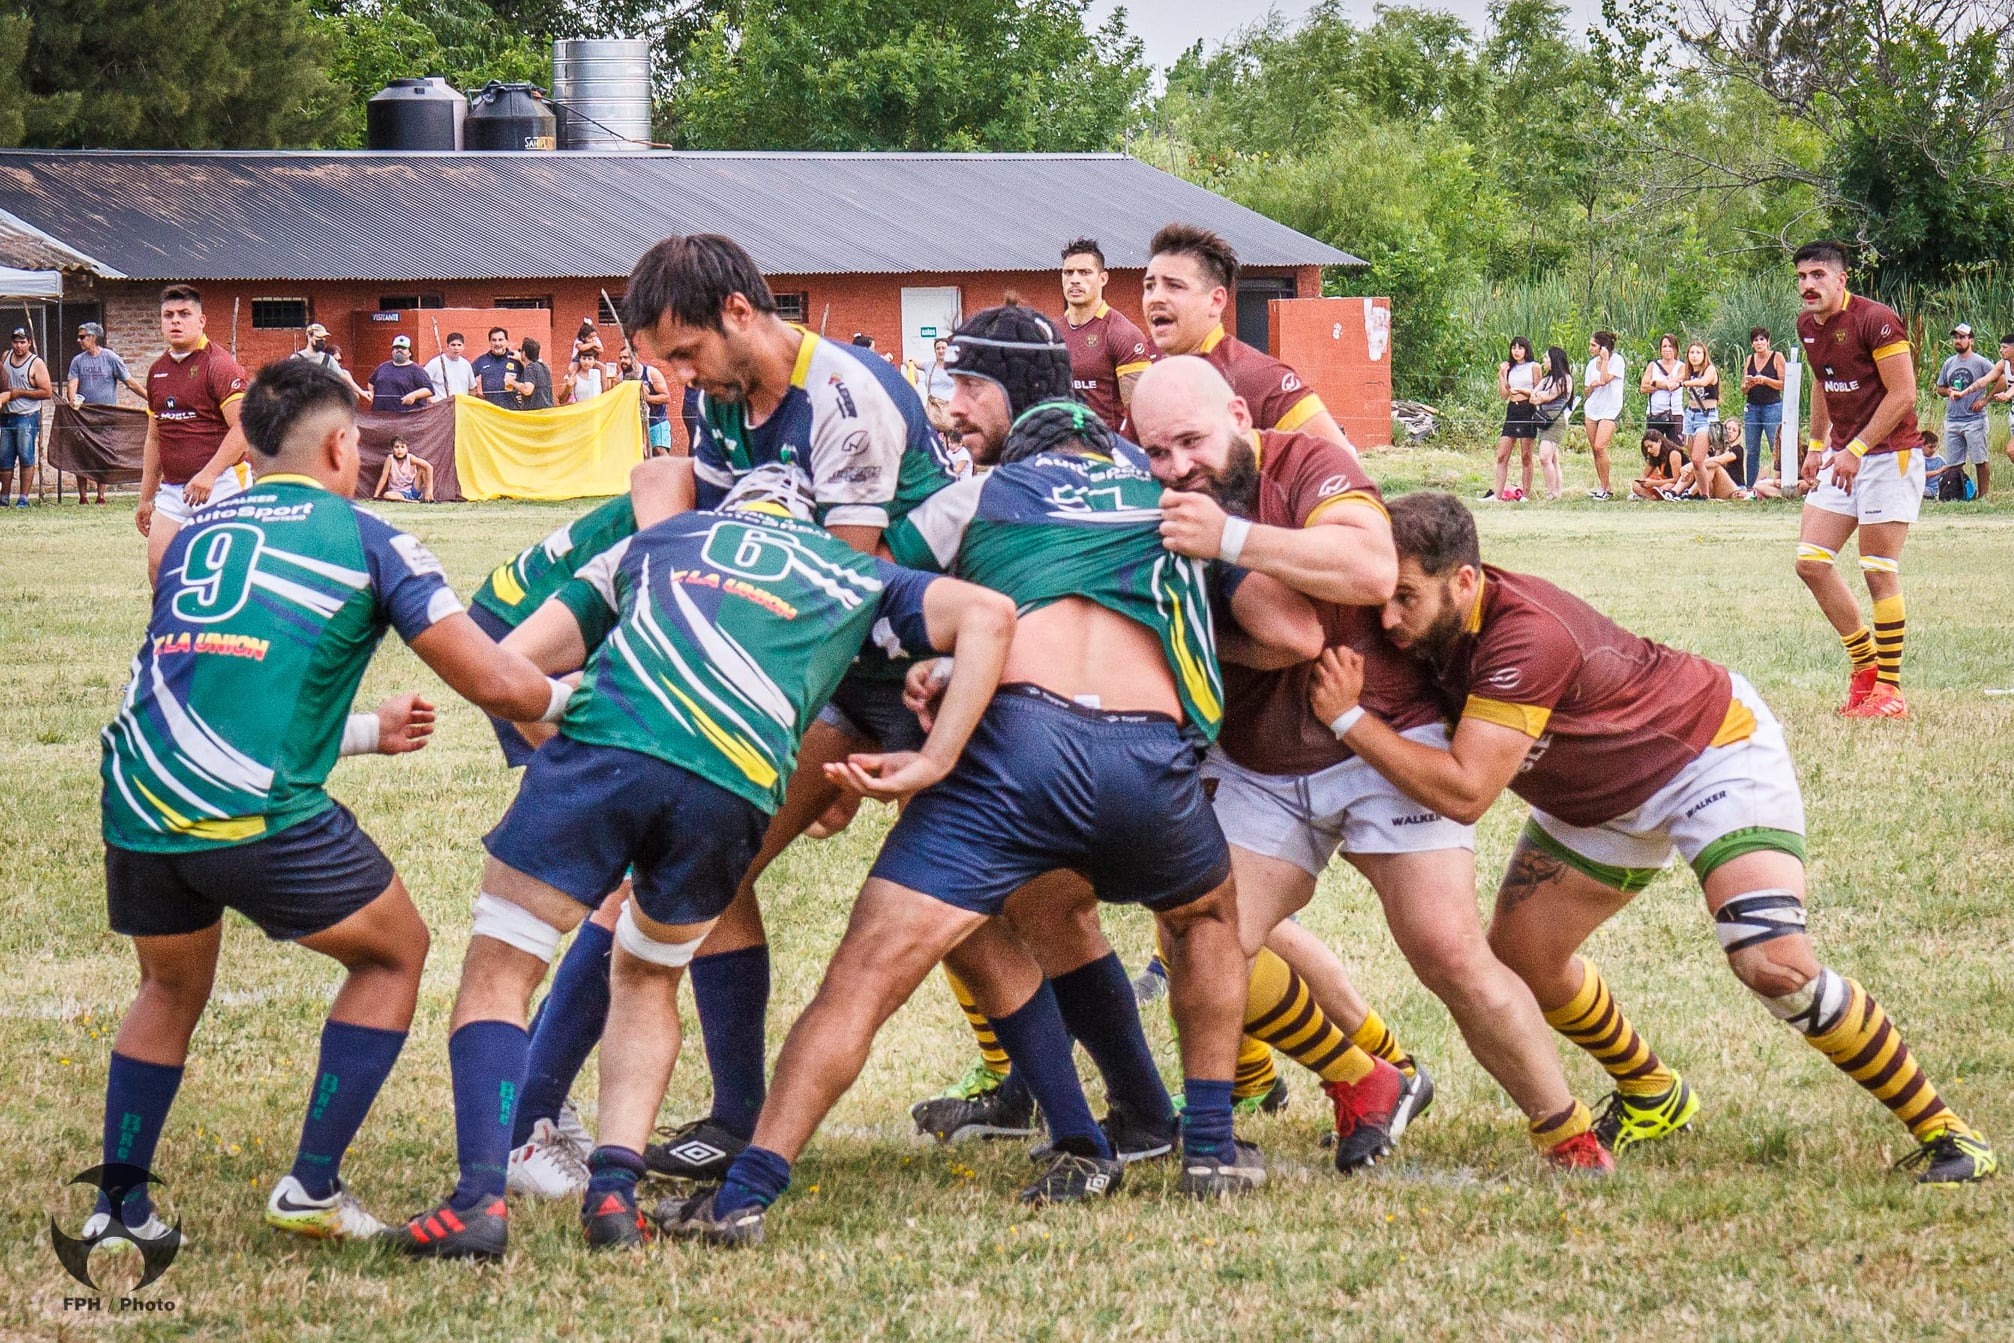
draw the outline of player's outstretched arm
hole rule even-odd
[[[636,518],[638,530],[643,530],[676,515],[696,508],[696,485],[690,458],[659,457],[646,460],[633,468],[630,477],[631,506]]]
[[[372,712],[350,714],[339,747],[343,757],[364,754],[398,755],[423,749],[432,735],[435,723],[434,705],[416,694],[408,693],[384,699]]]
[[[1230,603],[1234,624],[1217,628],[1219,658],[1264,671],[1295,666],[1319,656],[1325,644],[1325,634],[1316,611],[1309,601],[1280,580],[1261,573],[1247,573],[1232,591]]]
[[[408,641],[411,648],[452,690],[491,715],[515,722],[556,721],[563,711],[571,687],[551,680],[521,652],[499,646],[462,611],[442,618]]]
[[[1513,728],[1465,715],[1458,722],[1449,751],[1409,740],[1357,704],[1363,681],[1363,658],[1345,648],[1325,650],[1318,662],[1310,697],[1315,712],[1348,746],[1410,798],[1461,824],[1475,824],[1513,779],[1531,747],[1532,738]]]
[[[500,642],[502,647],[522,654],[545,674],[559,676],[585,666],[588,651],[578,618],[568,605],[556,596],[548,599]]]
[[[1391,598],[1396,583],[1397,563],[1388,518],[1367,496],[1339,495],[1316,510],[1308,526],[1296,528],[1259,525],[1230,517],[1212,497],[1198,492],[1167,490],[1160,497],[1162,543],[1169,550],[1196,558],[1224,559],[1256,573],[1268,575],[1311,597],[1344,605],[1379,605]]]
[[[1013,601],[1002,594],[954,579],[938,578],[929,584],[923,597],[923,615],[930,643],[937,651],[956,654],[922,749],[916,753],[858,754],[825,767],[832,781],[868,796],[894,801],[940,781],[953,768],[996,689],[1013,639],[1016,617]]]

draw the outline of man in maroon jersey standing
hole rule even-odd
[[[1108,426],[1119,427],[1130,404],[1133,384],[1161,353],[1125,315],[1111,308],[1102,298],[1109,279],[1104,254],[1096,238],[1078,238],[1063,247],[1061,280],[1066,306],[1063,334],[1070,356],[1074,397],[1089,406]]]

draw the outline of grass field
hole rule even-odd
[[[1639,1027],[1705,1100],[1696,1130],[1628,1157],[1612,1182],[1559,1182],[1537,1168],[1516,1113],[1466,1054],[1442,1009],[1407,974],[1360,879],[1332,870],[1305,921],[1338,948],[1404,1041],[1436,1069],[1441,1098],[1392,1165],[1346,1181],[1316,1145],[1326,1121],[1321,1095],[1284,1061],[1297,1096],[1286,1114],[1244,1126],[1270,1155],[1275,1179],[1259,1196],[1217,1207],[1177,1199],[1171,1170],[1136,1168],[1120,1196],[1096,1208],[1024,1213],[1011,1200],[1030,1168],[1018,1146],[914,1147],[906,1107],[963,1068],[971,1040],[934,982],[889,1025],[861,1081],[807,1153],[763,1249],[731,1256],[663,1244],[640,1255],[590,1256],[569,1205],[520,1207],[504,1269],[405,1264],[369,1247],[326,1248],[281,1238],[258,1219],[264,1197],[289,1163],[334,966],[231,920],[218,985],[155,1167],[193,1245],[148,1296],[177,1303],[171,1315],[98,1319],[62,1308],[76,1289],[49,1252],[49,1217],[75,1229],[89,1195],[61,1182],[96,1162],[106,1055],[135,980],[129,946],[105,930],[96,807],[98,744],[145,622],[141,545],[125,509],[52,508],[0,518],[0,880],[10,917],[0,924],[0,1219],[0,1337],[88,1337],[124,1328],[202,1338],[1350,1338],[1996,1339],[2014,1337],[2008,1258],[2014,1183],[1926,1192],[1885,1171],[1910,1145],[1889,1115],[1770,1017],[1727,973],[1689,878],[1664,877],[1591,946]],[[1824,958],[1878,994],[1956,1108],[2014,1148],[2014,910],[2014,700],[1982,693],[2014,684],[2014,506],[1933,508],[1907,550],[1911,722],[1842,724],[1829,714],[1843,682],[1838,645],[1792,576],[1793,507],[1617,504],[1483,509],[1486,555],[1563,582],[1635,628],[1731,663],[1752,678],[1786,721],[1810,807],[1814,924]],[[444,1031],[484,832],[513,794],[485,725],[392,640],[369,675],[365,697],[413,687],[443,698],[441,732],[420,756],[343,762],[331,783],[396,861],[436,936],[411,1043],[345,1166],[352,1187],[387,1220],[428,1207],[454,1179]],[[847,835],[790,852],[764,887],[775,957],[772,1050],[812,991],[887,819],[868,813]],[[435,546],[465,594],[488,568],[578,508],[474,504],[388,511]],[[1374,460],[1389,485],[1476,485],[1478,459],[1441,453]],[[693,1116],[708,1092],[691,1019],[666,1116]],[[1484,820],[1479,858],[1486,898],[1522,816],[1508,800]],[[1131,964],[1148,939],[1143,917],[1117,912],[1106,923]],[[1591,1103],[1608,1088],[1578,1053],[1568,1076]],[[1164,1017],[1148,1026],[1176,1080]],[[129,1272],[99,1256],[101,1280]]]

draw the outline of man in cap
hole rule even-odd
[[[339,355],[330,343],[328,330],[322,323],[309,323],[306,329],[308,344],[292,356],[305,360],[334,374],[347,385],[360,402],[370,402],[371,394],[361,386],[343,366]]]
[[[370,376],[371,401],[375,409],[400,414],[409,413],[427,404],[435,394],[432,385],[424,370],[411,359],[411,338],[401,333],[393,339],[390,359],[380,364]]]
[[[1986,498],[1990,482],[1987,406],[1997,365],[1975,352],[1973,328],[1962,322],[1951,329],[1953,353],[1943,362],[1935,384],[1936,393],[1947,400],[1943,441],[1946,461],[1955,466],[1972,465],[1977,471],[1978,497]]]

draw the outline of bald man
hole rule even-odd
[[[1309,704],[1313,662],[1271,671],[1225,663],[1225,724],[1203,770],[1232,853],[1242,942],[1249,957],[1313,896],[1318,878],[1338,849],[1377,891],[1394,938],[1419,977],[1447,1006],[1475,1055],[1525,1113],[1534,1145],[1556,1165],[1606,1172],[1614,1167],[1589,1110],[1569,1092],[1549,1029],[1530,990],[1491,953],[1476,914],[1473,828],[1410,801],[1340,741],[1352,723],[1320,723]],[[1246,403],[1207,361],[1175,356],[1142,373],[1132,403],[1132,420],[1156,478],[1168,488],[1161,501],[1163,545],[1182,556],[1219,559],[1271,576],[1314,599],[1328,647],[1349,646],[1366,659],[1365,704],[1410,739],[1446,750],[1450,739],[1422,668],[1384,641],[1377,608],[1393,596],[1398,569],[1391,528],[1380,494],[1352,451],[1309,433],[1254,430]],[[1390,1035],[1355,993],[1337,962],[1328,983],[1279,989],[1283,1003],[1308,992],[1339,1022],[1355,1023],[1352,1048],[1322,1075],[1338,1110],[1338,1168],[1368,1164],[1384,1153],[1431,1094],[1423,1073],[1406,1075],[1375,1051]],[[1254,1002],[1265,987],[1254,975]]]

